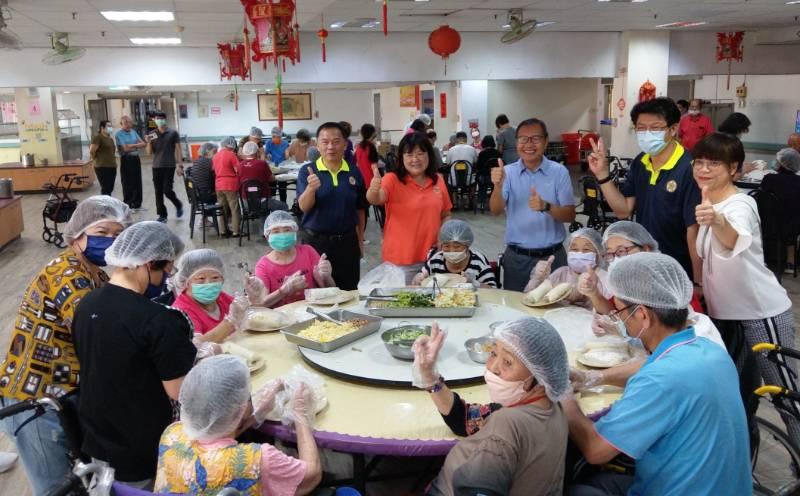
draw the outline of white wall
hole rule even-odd
[[[466,131],[469,126],[469,120],[473,119],[477,119],[481,135],[494,134],[495,130],[494,121],[494,116],[489,116],[487,111],[488,99],[488,80],[467,80],[461,82],[461,121],[460,125],[461,129]]]
[[[400,107],[400,87],[391,87],[372,91],[371,94],[380,94],[380,104],[381,120],[380,127],[383,137],[388,133],[390,141],[396,144],[403,137],[405,126],[419,114],[415,107]],[[369,121],[364,122],[370,122],[375,118],[371,116]]]
[[[89,141],[90,137],[87,135],[86,124],[86,114],[84,104],[84,94],[80,93],[68,93],[70,94],[56,93],[57,109],[69,109],[79,116],[79,119],[73,120],[71,123],[79,128],[82,141]],[[73,128],[73,132],[77,132],[78,128]]]
[[[703,31],[695,32],[691,31],[674,32],[671,37],[670,44],[669,75],[678,75],[727,74],[728,68],[727,62],[717,63],[715,58],[717,42],[715,32]],[[732,62],[732,74],[800,74],[800,45],[755,45],[757,33],[746,32],[743,43],[744,47],[742,62]]]

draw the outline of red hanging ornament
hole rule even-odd
[[[383,32],[384,36],[388,36],[388,9],[387,0],[383,0],[382,11],[382,22]]]
[[[649,79],[644,83],[642,84],[639,90],[639,102],[642,102],[652,100],[656,98],[656,87]]]
[[[319,38],[321,43],[322,61],[324,64],[326,61],[326,39],[329,34],[327,30],[321,27],[317,34]]]
[[[247,70],[249,74],[249,79],[252,80],[251,63],[251,53],[249,33],[245,20],[245,24],[243,30],[243,35],[244,55],[245,63]]]
[[[294,32],[295,32],[297,51],[297,62],[299,63],[301,60],[300,34],[300,28],[297,17],[297,11],[295,10]]]
[[[730,81],[732,62],[734,60],[741,62],[743,61],[743,49],[742,44],[744,33],[743,31],[725,33],[721,32],[717,33],[718,44],[716,48],[716,60],[718,63],[724,60],[728,60],[727,89],[730,89]]]
[[[217,44],[220,57],[220,81],[224,77],[230,80],[234,77],[238,77],[243,80],[248,78],[250,75],[246,57],[246,49],[244,44],[236,43],[227,43],[225,44]]]
[[[251,45],[253,52],[252,60],[263,63],[265,68],[267,60],[273,61],[277,67],[280,58],[288,58],[294,63],[298,58],[299,40],[293,22],[295,10],[295,0],[241,0],[246,14],[255,29],[255,38]]]
[[[454,53],[460,48],[461,40],[460,34],[455,30],[451,28],[447,25],[443,25],[430,33],[428,41],[429,47],[433,52],[442,57],[445,62],[445,76],[447,69],[447,61],[450,55]]]

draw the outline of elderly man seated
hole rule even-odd
[[[739,395],[736,368],[725,350],[705,338],[696,336],[694,328],[687,324],[688,305],[692,295],[692,283],[678,262],[665,255],[654,253],[638,253],[620,259],[610,268],[609,285],[615,295],[614,304],[626,335],[641,342],[650,355],[640,370],[628,380],[622,398],[612,405],[610,412],[595,423],[582,414],[575,399],[563,400],[562,405],[569,421],[570,437],[591,464],[603,464],[623,453],[636,460],[636,476],[600,472],[567,491],[572,496],[647,494],[672,495],[702,494],[751,495],[752,491],[745,412]]]

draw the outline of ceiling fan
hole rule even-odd
[[[525,21],[521,9],[509,10],[508,17],[508,24],[510,27],[510,31],[504,34],[501,38],[501,42],[505,44],[511,44],[521,40],[531,34],[535,29],[537,25],[537,21],[536,19]]]
[[[19,50],[23,47],[21,41],[17,36],[6,29],[7,25],[6,21],[11,19],[11,15],[8,9],[8,4],[7,0],[0,0],[0,48],[15,50]]]
[[[70,47],[69,42],[68,33],[56,32],[49,35],[51,41],[52,51],[45,54],[42,58],[42,63],[49,65],[58,65],[73,61],[82,57],[87,52],[85,48]]]

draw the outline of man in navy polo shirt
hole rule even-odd
[[[631,111],[631,119],[635,126],[638,143],[642,151],[633,162],[620,191],[610,178],[606,150],[602,140],[592,144],[594,149],[588,160],[589,167],[597,178],[604,196],[618,218],[625,219],[635,215],[637,222],[643,225],[658,242],[661,252],[671,256],[679,262],[699,290],[701,278],[701,262],[694,248],[698,230],[694,208],[700,203],[700,193],[692,174],[692,157],[676,139],[680,118],[680,110],[670,98],[660,97],[653,100],[638,103]]]
[[[538,119],[528,119],[518,125],[516,131],[516,145],[520,160],[505,166],[492,168],[491,179],[494,187],[490,200],[490,209],[493,215],[507,214],[507,223],[505,239],[507,246],[503,256],[504,280],[504,289],[519,291],[524,289],[537,262],[553,256],[552,268],[566,265],[566,255],[563,245],[566,233],[563,223],[571,222],[576,218],[572,185],[567,169],[562,165],[547,159],[544,155],[548,140],[547,124]]]
[[[304,214],[300,224],[301,228],[300,238],[305,243],[312,246],[320,254],[326,254],[333,267],[333,277],[338,287],[345,290],[355,290],[360,277],[360,260],[363,249],[363,232],[367,205],[365,184],[363,178],[355,164],[350,164],[343,159],[347,141],[345,132],[339,123],[329,122],[321,125],[317,131],[317,146],[322,156],[312,165],[299,169],[297,184],[298,205]]]

